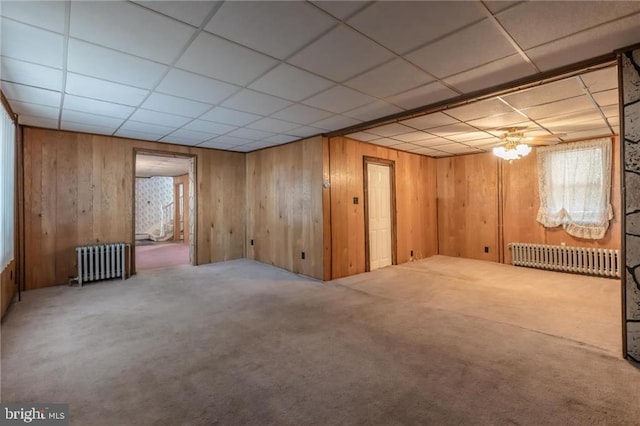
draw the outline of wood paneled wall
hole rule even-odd
[[[131,243],[133,236],[133,217],[134,149],[196,155],[197,183],[197,264],[201,264],[244,257],[245,154],[164,144],[112,137],[34,128],[24,128],[25,277],[26,290],[67,283],[69,278],[76,275],[74,248],[79,245],[103,242],[123,241]]]
[[[614,218],[604,239],[595,241],[577,238],[568,234],[561,228],[544,228],[536,219],[539,203],[537,172],[537,160],[535,149],[526,157],[511,163],[501,160],[489,153],[443,158],[437,160],[438,174],[438,216],[439,254],[485,260],[511,262],[509,242],[521,242],[558,245],[562,243],[571,246],[613,248],[619,249],[621,245],[620,205],[619,141],[616,137],[613,144],[612,163],[612,183],[611,202],[614,213]],[[489,247],[489,253],[484,252],[484,246]]]
[[[5,314],[16,292],[16,264],[15,260],[11,260],[7,266],[0,273],[0,295],[1,299],[0,304],[0,317],[4,317]]]
[[[357,274],[365,271],[365,238],[363,157],[367,156],[395,161],[396,179],[397,263],[404,263],[410,260],[410,254],[413,249],[415,260],[431,256],[437,253],[436,182],[436,160],[424,156],[403,152],[342,137],[333,137],[329,142],[330,197],[331,249],[331,279]],[[358,197],[359,203],[353,204],[353,197]]]
[[[611,202],[613,209],[614,217],[605,236],[602,240],[587,240],[574,237],[566,233],[561,227],[555,228],[545,228],[536,221],[539,204],[539,197],[537,171],[537,159],[535,149],[527,157],[511,163],[502,161],[503,203],[504,218],[503,224],[505,263],[511,263],[511,257],[507,245],[511,242],[522,242],[558,245],[564,243],[569,246],[611,248],[620,249],[621,243],[620,172],[620,148],[619,137],[613,140],[612,161],[612,179]]]
[[[498,218],[498,166],[497,157],[489,153],[442,158],[437,160],[438,241],[439,253],[443,255],[493,261],[499,261]],[[488,252],[484,251],[488,246]]]
[[[247,220],[246,247],[247,257],[261,262],[271,264],[297,273],[324,280],[323,209],[323,138],[319,136],[298,142],[252,152],[246,155],[247,179]],[[300,255],[305,252],[305,259]]]

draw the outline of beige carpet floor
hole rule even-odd
[[[405,424],[464,425],[588,425],[592,424],[635,425],[640,418],[640,370],[620,357],[620,281],[547,272],[476,261],[439,256],[324,284],[246,259],[197,267],[184,266],[144,272],[130,279],[88,285],[81,289],[63,286],[24,293],[24,301],[13,306],[2,326],[2,402],[70,402],[71,425],[209,425],[213,424],[298,425]]]

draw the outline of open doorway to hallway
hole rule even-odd
[[[135,234],[135,270],[140,271],[172,266],[193,264],[194,235],[193,231],[195,198],[194,177],[194,158],[156,153],[137,152],[135,164],[135,205],[134,212]]]

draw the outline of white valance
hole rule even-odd
[[[563,226],[567,233],[576,237],[588,239],[603,239],[614,213],[610,203],[611,173],[611,138],[593,140],[538,148],[537,153],[540,206],[536,219],[546,227]]]

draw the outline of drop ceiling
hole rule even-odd
[[[296,1],[270,2],[109,1],[105,2],[1,1],[1,87],[21,124],[244,152],[251,151],[341,129],[524,78],[604,54],[639,42],[640,2],[513,2],[509,1],[425,2]],[[541,87],[394,123],[360,132],[352,137],[427,155],[439,156],[481,151],[497,136],[493,130],[511,123],[528,125],[531,132],[561,132],[576,137],[600,131],[617,132],[618,121],[615,73],[610,68],[558,83],[546,92]]]
[[[155,155],[145,154],[137,154],[135,166],[136,168],[136,177],[145,178],[157,176],[172,177],[181,176],[189,173],[191,162],[191,158],[179,157],[175,157]]]

